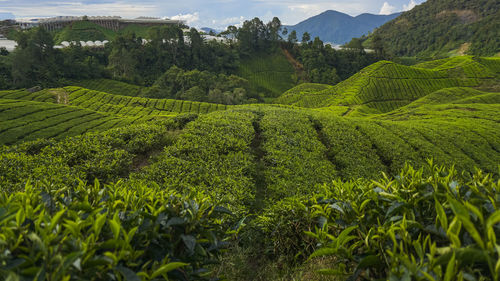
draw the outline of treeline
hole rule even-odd
[[[362,46],[340,50],[336,50],[330,45],[326,45],[317,37],[311,42],[306,32],[303,37],[301,45],[295,44],[291,45],[291,53],[303,64],[306,75],[304,79],[308,82],[319,83],[334,85],[341,81],[346,79],[358,72],[360,70],[380,60],[387,58],[385,54],[373,53],[367,53]]]
[[[362,49],[344,50],[339,51],[324,45],[320,38],[311,39],[308,33],[304,33],[301,44],[297,39],[296,32],[283,29],[280,20],[276,17],[266,23],[257,18],[244,22],[241,27],[230,26],[220,35],[227,38],[227,42],[207,41],[194,27],[187,32],[183,31],[184,26],[166,26],[149,28],[147,40],[133,33],[121,34],[103,48],[86,48],[77,44],[61,49],[54,48],[54,35],[41,28],[36,28],[14,34],[19,46],[11,53],[4,51],[0,52],[0,89],[40,87],[56,87],[68,84],[72,81],[85,79],[108,78],[148,87],[144,94],[150,97],[163,97],[235,104],[261,100],[263,95],[252,90],[247,81],[237,76],[241,58],[246,58],[265,53],[274,54],[283,51],[287,52],[303,66],[303,70],[297,68],[297,82],[311,82],[334,84],[349,77],[364,67],[381,58],[377,55],[365,53]]]
[[[223,104],[240,104],[248,102],[258,102],[249,95],[248,81],[235,75],[226,75],[221,73],[217,74],[212,72],[195,70],[187,71],[177,67],[173,66],[162,75],[154,84],[154,85],[146,90],[144,95],[153,98],[165,98],[207,102]]]
[[[318,37],[312,39],[308,32],[304,33],[300,41],[295,30],[290,31],[282,27],[280,20],[276,17],[265,25],[259,18],[255,18],[249,21],[245,21],[241,27],[230,26],[221,34],[237,39],[237,44],[240,56],[250,56],[263,51],[272,52],[279,48],[285,49],[296,59],[303,65],[304,71],[303,75],[299,78],[300,82],[311,82],[329,84],[333,85],[351,76],[363,68],[382,59],[386,59],[387,55],[383,51],[372,53],[366,53],[361,43],[349,46],[349,48],[341,50],[336,50],[329,45],[325,45],[323,41]]]

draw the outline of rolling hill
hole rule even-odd
[[[500,59],[464,57],[428,62],[410,68],[386,61],[374,64],[339,85],[301,84],[277,99],[284,104],[223,105],[162,99],[149,99],[101,92],[75,86],[31,92],[24,89],[0,92],[0,145],[0,173],[0,222],[4,264],[0,266],[0,274],[28,279],[65,276],[76,276],[92,280],[97,272],[125,280],[204,280],[213,276],[234,280],[325,280],[324,276],[315,276],[316,269],[342,276],[368,276],[383,280],[399,278],[399,270],[409,277],[436,276],[435,280],[450,280],[465,273],[473,280],[496,280],[496,270],[480,260],[498,261],[498,252],[493,243],[500,232],[499,178],[500,148],[500,93],[496,91]],[[119,92],[129,87],[112,83],[107,85]],[[290,271],[284,279],[280,266]],[[323,254],[334,255],[333,260],[322,258]]]
[[[74,136],[93,131],[99,131],[136,124],[143,123],[147,121],[164,119],[183,113],[207,113],[219,110],[225,110],[228,106],[215,104],[177,100],[140,98],[109,94],[78,87],[67,87],[56,89],[49,89],[32,93],[24,90],[6,91],[0,91],[0,118],[2,122],[0,129],[0,144],[11,144],[39,138],[54,138],[59,139],[69,136]]]
[[[293,26],[285,26],[289,31],[296,30],[299,41],[302,37],[302,34],[306,32],[310,34],[312,39],[318,37],[323,41],[338,44],[343,44],[347,43],[353,38],[361,37],[362,35],[366,35],[374,29],[399,16],[401,13],[397,13],[389,15],[362,14],[355,17],[336,11],[330,10],[305,20]]]
[[[376,63],[364,69],[350,78],[334,86],[310,84],[301,85],[286,92],[274,102],[278,103],[303,107],[318,108],[334,106],[341,106],[345,112],[349,109],[349,114],[356,113],[381,113],[388,112],[408,104],[415,100],[442,89],[457,87],[474,87],[486,90],[496,90],[499,84],[498,67],[500,60],[495,58],[484,59],[469,57],[458,57],[449,59],[434,61],[417,65],[413,67],[405,66],[386,61]]]
[[[386,49],[393,55],[401,56],[444,57],[459,54],[467,54],[487,56],[493,56],[500,53],[500,5],[499,1],[483,0],[476,0],[472,1],[466,0],[429,0],[380,27],[372,34],[378,36],[384,41]]]
[[[106,40],[111,41],[119,34],[125,34],[129,32],[135,33],[137,37],[148,38],[148,31],[150,28],[146,26],[130,25],[118,31],[117,32],[88,21],[76,21],[62,29],[53,32],[54,36],[54,40],[57,45],[64,41],[70,42],[75,41],[79,42],[82,41],[86,42],[89,41],[102,41]]]

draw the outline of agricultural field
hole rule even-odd
[[[283,51],[277,51],[271,55],[266,53],[252,56],[252,58],[242,59],[239,66],[238,75],[249,81],[251,90],[260,95],[268,100],[279,96],[287,90],[293,87],[296,83],[293,79],[293,75],[295,74],[295,70],[282,52]]]
[[[78,107],[38,102],[4,99],[0,99],[0,118],[2,121],[0,127],[0,144],[11,144],[38,139],[51,138],[62,139],[66,137],[78,135],[91,131],[100,131],[122,126],[127,126],[136,123],[148,121],[154,118],[150,116],[120,117],[102,113]]]
[[[98,131],[145,122],[155,119],[170,118],[182,113],[189,113],[202,114],[220,110],[225,110],[228,106],[208,103],[162,99],[153,99],[115,95],[72,86],[65,88],[49,89],[31,93],[25,90],[0,91],[0,104],[1,108],[0,117],[2,121],[0,131],[0,144],[12,144],[40,138],[54,138],[59,139],[69,136],[74,136],[93,131]]]
[[[67,84],[70,86],[77,86],[91,90],[109,93],[110,94],[129,96],[140,96],[143,87],[123,82],[110,79],[106,79],[92,79],[84,80],[72,81]]]
[[[415,100],[442,89],[458,87],[480,88],[484,90],[492,89],[497,90],[496,85],[500,84],[498,72],[500,60],[492,58],[457,57],[423,63],[412,67],[400,65],[386,61],[376,63],[364,69],[350,78],[332,87],[325,86],[324,89],[314,84],[301,85],[286,92],[274,102],[278,103],[311,108],[319,108],[331,106],[348,106],[353,109],[351,113],[369,114],[378,113],[386,113],[408,104]]]
[[[60,30],[54,32],[54,39],[56,44],[60,44],[61,42],[65,41],[69,42],[74,41],[78,42],[83,41],[85,42],[90,41],[102,41],[106,40],[110,41],[114,39],[117,35],[121,34],[125,34],[133,32],[139,37],[146,38],[148,34],[149,27],[135,25],[131,25],[117,32],[103,27],[94,23],[87,21],[77,21],[66,27]]]
[[[467,58],[434,61],[409,68],[385,61],[375,64],[336,86],[301,84],[278,98],[279,105],[260,104],[232,106],[166,99],[151,99],[107,93],[75,86],[31,92],[22,90],[0,92],[0,141],[0,187],[0,275],[13,280],[31,279],[46,280],[213,280],[404,280],[498,280],[500,276],[500,186],[500,93],[485,88],[498,80],[495,60]]]

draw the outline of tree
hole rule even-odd
[[[288,34],[288,30],[285,26],[285,28],[283,28],[282,33],[283,36],[286,36]]]
[[[57,52],[54,48],[54,43],[52,35],[43,28],[36,28],[26,32],[19,33],[17,38],[18,46],[13,53],[12,66],[12,76],[13,82],[16,87],[29,87],[38,84],[46,86],[54,86],[60,77],[59,68],[57,62]]]
[[[364,48],[362,44],[362,40],[358,38],[353,38],[346,46],[347,48],[360,51],[364,51]]]
[[[269,33],[270,37],[269,39],[273,42],[275,42],[279,40],[280,38],[279,32],[281,28],[281,22],[278,17],[274,17],[267,25],[267,29]]]
[[[372,38],[372,43],[371,41],[372,47],[372,48],[377,56],[377,57],[381,58],[385,57],[385,52],[384,43],[381,37],[377,34],[375,34]]]
[[[294,30],[292,30],[288,37],[288,42],[294,44],[298,42],[297,35],[296,31]]]
[[[302,44],[308,44],[306,43],[310,42],[311,38],[309,33],[308,32],[304,32],[306,33],[303,33],[302,38]]]

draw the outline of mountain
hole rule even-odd
[[[389,15],[362,14],[355,17],[336,11],[329,10],[299,23],[293,26],[285,26],[289,31],[296,30],[298,39],[300,40],[303,33],[308,32],[312,38],[318,37],[325,42],[329,42],[339,44],[344,44],[350,41],[352,38],[359,37],[366,34],[387,22],[399,16],[401,13],[397,13]]]
[[[376,30],[372,36],[378,35],[385,43],[385,49],[395,56],[407,56],[444,57],[452,55],[470,54],[484,56],[497,55],[500,51],[500,1],[496,0],[429,0],[407,12],[403,13],[400,17],[387,23]]]
[[[215,29],[208,27],[204,27],[200,28],[200,30],[208,34],[211,32],[215,33],[216,34],[220,33],[222,31],[220,30]]]

